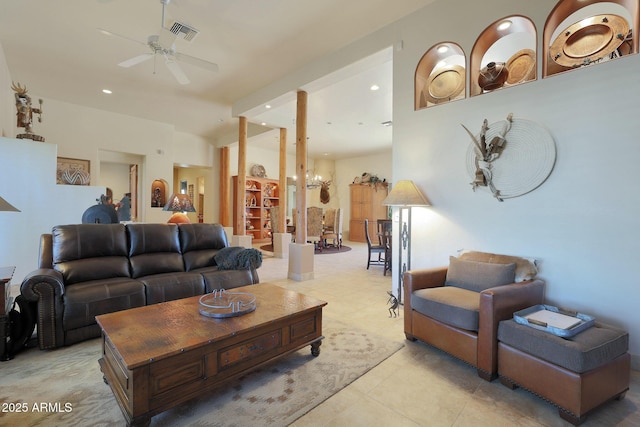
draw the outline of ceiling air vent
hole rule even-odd
[[[168,30],[177,36],[177,37],[190,42],[196,37],[199,32],[194,28],[182,23],[175,21]]]

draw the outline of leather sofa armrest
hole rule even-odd
[[[417,290],[422,289],[444,286],[448,267],[439,267],[424,269],[406,271],[404,274],[404,290],[406,298],[408,298],[410,294]]]
[[[497,331],[499,322],[513,317],[513,313],[531,306],[543,303],[544,295],[544,282],[540,279],[533,280],[490,288],[481,292],[480,297],[478,343],[478,369],[483,372],[490,373],[497,373]]]
[[[63,303],[62,298],[65,292],[64,280],[61,273],[52,269],[37,269],[27,275],[24,279],[21,285],[21,293],[26,300],[37,303],[37,314],[38,336],[39,345],[40,349],[49,349],[59,347],[64,344],[64,332],[62,328]]]
[[[420,289],[432,288],[444,286],[448,267],[437,267],[425,269],[410,270],[405,272],[403,276],[404,308],[404,326],[406,338],[413,341],[416,339],[413,334],[411,298],[413,292]]]
[[[45,269],[53,269],[52,233],[48,233],[46,234],[42,234],[40,240],[38,262],[38,268]]]
[[[42,268],[33,271],[25,277],[21,285],[21,293],[28,301],[38,301],[42,295],[34,289],[39,285],[50,287],[51,289],[51,294],[60,297],[64,294],[65,290],[64,281],[62,274],[54,269]]]

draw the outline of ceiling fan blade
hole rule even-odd
[[[218,72],[219,70],[218,64],[214,63],[195,57],[189,55],[183,54],[176,52],[174,52],[175,57],[180,61],[214,72]]]
[[[155,55],[151,53],[145,53],[129,59],[122,62],[118,64],[118,66],[126,68],[128,68],[143,62],[151,58]]]
[[[170,72],[173,74],[176,79],[180,84],[185,85],[190,83],[190,81],[178,63],[172,58],[166,56],[166,60],[165,63]]]
[[[114,33],[108,30],[100,28],[96,29],[101,32],[103,34],[108,36],[112,36],[116,37],[146,46],[148,42],[145,42],[128,37],[120,34]]]

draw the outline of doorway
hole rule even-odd
[[[109,188],[112,190],[114,204],[121,202],[128,195],[130,206],[130,215],[122,221],[139,221],[143,220],[143,213],[141,207],[140,199],[141,193],[139,176],[142,172],[141,167],[143,160],[142,156],[125,153],[102,150],[100,150],[99,155],[100,161],[99,180],[99,184]]]

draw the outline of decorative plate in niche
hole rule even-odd
[[[530,49],[524,49],[517,52],[505,63],[509,73],[505,84],[513,85],[534,79],[535,75],[536,55],[534,51]]]
[[[250,171],[251,176],[263,178],[266,177],[266,171],[263,165],[262,165],[257,164],[253,165]]]
[[[439,69],[430,76],[425,87],[423,94],[426,101],[436,104],[455,99],[465,89],[465,69],[458,65],[450,65]]]
[[[607,15],[598,15],[584,19],[568,27],[559,34],[550,46],[550,55],[557,64],[567,67],[579,67],[604,58],[614,52],[625,40],[629,31],[629,24],[624,18],[617,15],[609,14]]]
[[[538,187],[547,179],[554,167],[556,156],[556,147],[553,137],[546,128],[539,124],[528,120],[520,119],[512,119],[510,129],[508,120],[499,121],[489,125],[485,135],[487,143],[504,134],[506,141],[504,148],[496,159],[490,162],[491,180],[494,190],[498,192],[495,196],[499,199],[518,197],[532,191]],[[467,151],[467,170],[472,180],[477,179],[476,173],[477,168],[475,143],[471,142]],[[476,140],[480,141],[480,135],[476,135]],[[505,135],[504,130],[508,129]]]

